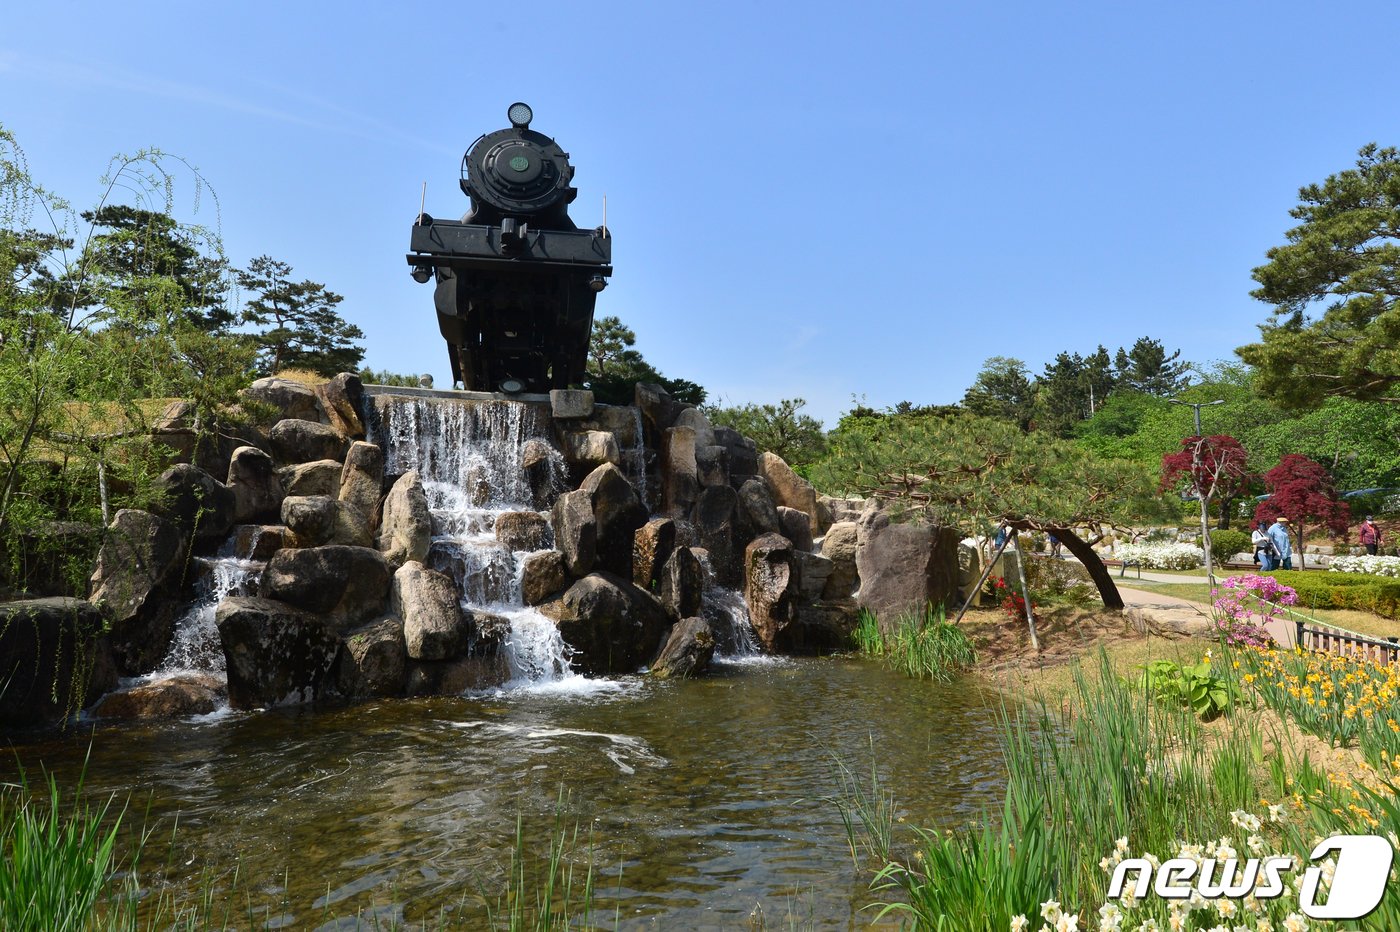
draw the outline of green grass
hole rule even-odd
[[[898,615],[890,626],[882,627],[876,615],[863,610],[853,635],[856,648],[864,655],[881,659],[891,668],[910,676],[946,682],[976,662],[976,653],[971,642],[962,630],[946,621],[944,610],[940,607],[920,613],[910,611]]]
[[[117,807],[111,798],[99,804],[84,802],[80,787],[66,807],[54,777],[47,774],[45,795],[33,796],[25,782],[0,788],[0,928],[14,932],[77,932],[94,926],[100,903],[131,893],[127,886],[113,879],[120,866],[117,842],[126,809]]]
[[[1235,823],[1232,813],[1266,814],[1262,797],[1282,798],[1281,786],[1292,788],[1299,766],[1272,750],[1251,707],[1242,707],[1206,727],[1174,703],[1156,702],[1145,690],[1116,675],[1103,654],[1096,671],[1077,673],[1073,700],[1060,712],[1029,706],[1003,711],[1003,753],[1008,776],[1005,804],[980,822],[952,830],[916,829],[912,854],[902,855],[887,814],[895,810],[893,800],[874,784],[846,803],[880,863],[871,884],[881,898],[880,914],[898,914],[910,929],[1005,931],[1018,914],[1032,918],[1037,929],[1042,904],[1057,899],[1066,913],[1078,913],[1080,929],[1096,928],[1115,857],[1151,854],[1163,860],[1179,854],[1183,843],[1203,845],[1225,839],[1240,852],[1248,851],[1248,837],[1255,832],[1270,851],[1306,856],[1316,824],[1301,825],[1308,807],[1295,811],[1295,823],[1270,823],[1249,829]],[[1325,781],[1305,774],[1299,778],[1319,793],[1315,808],[1326,808],[1332,827],[1348,823]],[[1167,929],[1167,901],[1150,897],[1138,905],[1128,929],[1150,916]],[[1263,907],[1277,929],[1298,904],[1287,896]],[[1234,682],[1233,654],[1215,659],[1220,674]],[[1192,916],[1191,928],[1208,928],[1222,920],[1210,914]]]

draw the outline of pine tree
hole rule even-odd
[[[288,264],[265,255],[252,260],[247,270],[238,272],[239,286],[256,294],[247,302],[242,320],[262,328],[255,337],[260,347],[259,366],[266,373],[275,373],[287,368],[305,368],[329,377],[343,371],[356,372],[366,350],[354,342],[365,337],[360,328],[344,320],[335,309],[343,300],[342,296],[330,291],[322,284],[308,280],[290,282],[292,267]]]

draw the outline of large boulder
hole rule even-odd
[[[616,439],[611,433],[594,430],[572,430],[562,433],[562,444],[565,461],[575,470],[576,475],[586,473],[606,463],[617,464],[621,459],[621,453]]]
[[[695,615],[700,611],[704,582],[704,574],[702,566],[692,549],[682,547],[674,549],[661,568],[656,595],[669,616],[678,621]]]
[[[110,639],[114,658],[123,675],[139,675],[154,669],[167,652],[174,632],[175,612],[174,592],[178,587],[185,556],[185,535],[174,523],[144,511],[125,509],[118,511],[104,537],[90,585],[90,601],[100,606],[110,621]]]
[[[159,515],[173,522],[195,540],[222,540],[235,522],[236,508],[235,495],[226,485],[199,468],[188,464],[178,464],[169,468],[156,480],[155,488],[159,496],[159,503],[152,509]]]
[[[273,454],[280,463],[291,464],[330,459],[340,461],[344,459],[347,448],[347,440],[333,428],[328,425],[308,420],[294,419],[284,419],[275,424],[269,433],[269,441]]]
[[[765,479],[777,505],[796,509],[808,516],[812,535],[818,535],[816,497],[816,491],[809,482],[796,474],[782,458],[772,452],[764,452],[758,458],[758,468]]]
[[[820,600],[826,584],[834,570],[834,563],[824,556],[795,548],[795,555],[799,576],[799,591],[803,602],[814,602]]]
[[[800,551],[809,552],[813,551],[813,541],[811,519],[807,514],[799,510],[785,506],[779,506],[777,510],[780,528],[779,533],[788,538],[796,549]]]
[[[579,578],[591,572],[596,561],[598,530],[590,494],[584,490],[577,490],[560,495],[553,506],[552,524],[557,547],[563,557],[565,569],[572,577]]]
[[[745,552],[744,598],[749,608],[751,624],[762,646],[770,651],[779,645],[785,630],[796,621],[800,582],[796,554],[790,541],[778,534],[764,534],[750,543]]]
[[[752,532],[753,536],[769,533],[782,533],[778,513],[771,494],[765,481],[759,477],[745,480],[739,487],[738,492],[742,521]]]
[[[563,466],[563,459],[560,453],[546,441],[537,438],[525,441],[521,449],[521,468],[531,493],[533,507],[541,510],[551,508],[559,491]]]
[[[615,465],[605,464],[594,470],[583,481],[579,489],[589,495],[597,529],[595,568],[629,579],[633,576],[632,558],[636,531],[647,522],[646,507],[640,502],[632,485]]]
[[[222,705],[225,697],[225,686],[216,678],[206,674],[188,674],[142,684],[106,695],[89,711],[94,718],[120,720],[164,720],[212,714]]]
[[[266,598],[234,597],[224,599],[216,609],[216,622],[226,662],[229,705],[235,709],[251,709],[311,701],[331,692],[331,672],[342,644],[334,623],[282,602]]]
[[[832,572],[827,578],[822,594],[823,599],[842,599],[850,597],[856,590],[859,584],[856,555],[859,533],[858,525],[853,521],[840,521],[830,527],[822,541],[821,554],[832,562]]]
[[[657,518],[648,522],[635,532],[633,552],[633,581],[642,588],[650,592],[655,592],[660,581],[661,569],[676,547],[677,533],[676,523],[668,518]]]
[[[401,565],[410,561],[422,562],[427,558],[432,536],[432,520],[428,502],[417,470],[403,474],[394,484],[384,501],[377,545],[391,563]]]
[[[351,373],[340,373],[329,381],[317,387],[315,393],[332,427],[345,437],[353,440],[365,438],[365,430],[360,413],[364,400],[363,386],[359,377]]]
[[[961,536],[954,529],[937,527],[922,523],[894,523],[884,511],[870,509],[858,524],[856,561],[860,584],[858,595],[860,605],[876,615],[882,628],[891,631],[899,615],[906,612],[922,612],[932,605],[944,604],[958,592],[958,544]]]
[[[39,728],[66,721],[93,700],[116,685],[117,673],[101,637],[104,625],[102,614],[89,602],[76,598],[59,597],[0,603],[0,685],[0,728]]]
[[[240,446],[231,455],[226,484],[234,497],[234,523],[239,524],[254,524],[276,521],[280,515],[281,503],[285,493],[272,457],[260,449],[250,446]]]
[[[715,445],[715,435],[714,430],[707,416],[697,408],[687,407],[678,413],[672,427],[681,427],[688,428],[694,431],[696,450]]]
[[[378,526],[384,474],[384,455],[379,446],[363,441],[354,441],[347,452],[339,484],[339,500],[354,506],[372,531]]]
[[[283,502],[281,515],[283,523],[292,534],[298,547],[318,547],[329,544],[337,544],[359,547],[371,546],[373,540],[369,525],[359,509],[350,503],[325,496],[287,496]]]
[[[718,426],[714,428],[714,443],[725,448],[728,472],[734,485],[741,485],[749,478],[759,475],[757,452],[755,442],[744,436],[738,431],[730,427]]]
[[[705,673],[713,657],[715,646],[714,634],[708,622],[701,617],[689,617],[677,622],[671,629],[657,656],[650,665],[650,673],[660,677],[695,677]]]
[[[470,619],[464,615],[460,607],[460,593],[450,577],[415,562],[403,564],[394,574],[391,598],[391,611],[403,620],[405,641],[408,657],[414,660],[449,660],[462,656],[469,646],[472,630]]]
[[[475,611],[466,614],[472,630],[465,655],[453,659],[439,661],[409,660],[406,692],[407,696],[442,695],[459,695],[468,691],[486,689],[501,685],[510,678],[511,669],[503,648],[509,635],[510,623],[507,618],[489,613]]]
[[[267,564],[261,581],[261,595],[323,617],[338,632],[357,626],[379,615],[390,586],[392,570],[387,560],[376,550],[358,546],[329,545],[310,548],[279,550]]]
[[[700,491],[699,473],[696,458],[695,431],[688,427],[672,427],[664,432],[661,450],[661,461],[662,509],[668,515],[675,518],[685,517],[690,511]]]
[[[385,615],[345,634],[335,672],[337,691],[343,696],[350,698],[390,697],[404,694],[407,676],[407,657],[403,621],[394,615]]]
[[[714,486],[703,489],[696,503],[693,516],[698,545],[709,551],[711,568],[718,582],[727,587],[737,587],[742,576],[739,553],[735,543],[738,504],[738,493],[730,486]]]
[[[285,496],[309,496],[318,495],[337,497],[343,468],[342,463],[334,459],[326,459],[280,467],[278,473]]]
[[[495,524],[495,538],[512,551],[523,551],[530,552],[550,549],[553,545],[553,536],[548,520],[545,516],[533,511],[507,512],[498,515]]]
[[[232,544],[232,555],[242,559],[261,561],[266,561],[279,550],[294,543],[294,538],[284,525],[243,524],[234,526],[231,530],[228,539]]]
[[[697,473],[700,486],[705,487],[730,484],[728,465],[728,456],[726,448],[716,445],[696,446]]]
[[[531,606],[540,605],[562,592],[567,582],[564,559],[563,555],[557,550],[548,550],[529,554],[523,559],[521,573],[521,594],[524,604]]]
[[[557,420],[585,419],[592,416],[594,409],[594,395],[592,391],[581,389],[554,389],[549,392],[552,415]]]
[[[687,406],[671,398],[664,388],[654,383],[637,383],[634,389],[634,405],[640,412],[645,437],[646,445],[654,449],[660,449],[665,430],[673,426],[678,416]]]
[[[241,393],[243,397],[268,406],[276,411],[275,420],[286,419],[296,419],[321,422],[325,415],[316,393],[311,387],[284,378],[266,377],[255,381]]]
[[[658,601],[626,579],[608,573],[598,573],[584,577],[573,584],[560,600],[546,607],[547,613],[555,617],[563,640],[575,651],[574,663],[583,672],[591,674],[613,674],[634,672],[655,656],[669,620]]]

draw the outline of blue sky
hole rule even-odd
[[[386,4],[14,4],[0,33],[0,121],[18,137],[37,179],[81,205],[94,200],[109,156],[155,145],[196,164],[220,197],[225,247],[236,265],[267,252],[345,296],[342,313],[367,332],[369,366],[448,376],[428,287],[412,282],[403,259],[423,180],[429,214],[457,217],[467,206],[456,184],[461,153],[480,133],[500,128],[510,101],[531,103],[537,129],[557,138],[575,162],[579,226],[597,225],[606,193],[616,271],[597,313],[619,315],[638,332],[638,348],[666,374],[694,379],[728,403],[802,396],[830,424],[858,395],[873,405],[956,402],[988,355],[1020,356],[1036,371],[1060,349],[1115,348],[1147,333],[1198,362],[1228,357],[1269,311],[1249,297],[1250,271],[1287,230],[1298,187],[1349,166],[1364,142],[1400,143],[1388,74],[1400,12],[1387,3],[618,4],[421,4],[399,13]]]

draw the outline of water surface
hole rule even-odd
[[[478,697],[386,701],[350,707],[221,714],[204,721],[99,728],[19,746],[0,765],[0,777],[11,778],[17,764],[49,767],[71,786],[91,745],[86,784],[91,793],[129,795],[159,839],[179,822],[167,882],[192,891],[207,871],[225,891],[237,865],[240,904],[250,898],[289,926],[314,929],[329,917],[381,907],[412,922],[446,913],[479,928],[480,893],[500,891],[520,816],[531,852],[545,850],[561,791],[567,796],[566,820],[593,838],[599,900],[629,928],[744,928],[759,905],[772,928],[786,927],[786,916],[815,920],[817,928],[866,927],[869,896],[852,865],[843,828],[829,797],[838,792],[833,758],[868,769],[872,754],[910,823],[944,827],[964,822],[998,800],[1003,782],[995,713],[967,684],[938,685],[909,680],[862,660],[838,658],[724,663],[711,678],[691,682],[570,680]]]

